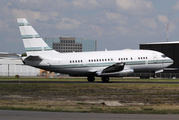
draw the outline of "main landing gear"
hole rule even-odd
[[[93,76],[88,76],[87,80],[89,81],[87,82],[94,82],[95,81],[95,77]]]
[[[94,82],[95,81],[95,77],[93,76],[88,76],[87,78],[88,82]],[[102,77],[102,82],[106,83],[109,82],[109,77]]]
[[[109,77],[102,77],[102,82],[106,82],[105,83],[109,82]]]

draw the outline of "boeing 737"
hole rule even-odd
[[[95,79],[95,77],[101,77],[103,82],[109,82],[109,77],[120,77],[129,76],[136,72],[147,72],[158,73],[163,72],[163,69],[173,64],[173,60],[166,56],[162,53],[156,51],[150,50],[127,50],[105,51],[83,52],[61,53],[56,51],[49,47],[40,36],[33,28],[28,21],[24,18],[19,18],[17,20],[27,56],[22,58],[25,65],[29,65],[38,68],[53,72],[65,74],[69,74],[71,76],[82,76],[87,78],[89,82],[93,82]]]

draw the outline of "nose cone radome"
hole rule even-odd
[[[169,60],[169,61],[171,64],[171,66],[174,62],[170,57]]]

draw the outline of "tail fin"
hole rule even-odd
[[[17,19],[17,20],[19,27],[22,38],[26,52],[28,56],[37,56],[43,53],[45,52],[43,51],[48,51],[55,52],[57,51],[51,50],[53,49],[49,47],[39,35],[33,28],[25,18],[21,18]]]

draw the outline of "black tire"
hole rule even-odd
[[[106,82],[105,83],[109,82],[109,77],[102,77],[102,82]]]
[[[95,81],[95,77],[93,76],[88,76],[87,80],[89,81],[87,82],[94,82]]]

